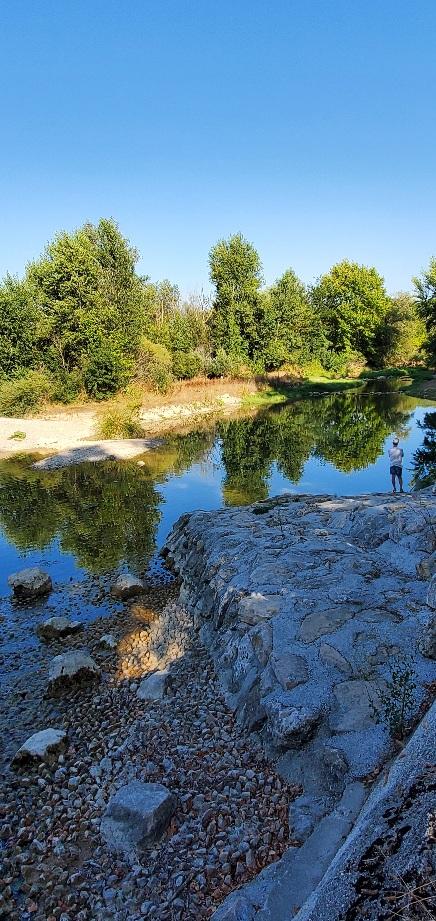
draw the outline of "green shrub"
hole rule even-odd
[[[85,388],[87,394],[98,401],[118,392],[128,379],[129,366],[125,357],[113,343],[107,342],[100,345],[91,353],[85,367],[83,379]]]
[[[20,377],[7,381],[3,381],[0,385],[0,414],[7,416],[21,416],[37,412],[44,404],[53,398],[54,388],[52,380],[45,371],[37,370],[32,370]]]
[[[140,416],[142,401],[141,394],[139,388],[132,385],[106,408],[100,419],[98,430],[99,437],[104,439],[119,438],[130,438],[143,437],[144,432],[141,425]]]
[[[77,400],[84,389],[84,381],[82,373],[77,369],[69,372],[65,371],[61,371],[57,373],[54,379],[54,387],[53,400],[67,404]]]
[[[172,368],[172,358],[170,353],[166,347],[143,337],[140,343],[136,364],[136,379],[143,382],[153,390],[160,393],[166,393],[170,388],[173,381]]]
[[[228,355],[225,350],[222,348],[217,351],[216,356],[207,363],[206,372],[208,377],[215,378],[230,376],[235,376],[238,372],[241,363],[232,356]]]
[[[181,379],[190,379],[195,377],[201,373],[204,369],[204,362],[200,354],[194,351],[177,351],[173,353],[172,359],[173,373],[176,378]]]

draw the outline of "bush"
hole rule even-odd
[[[100,345],[91,353],[84,370],[83,377],[86,393],[98,401],[110,395],[115,394],[127,382],[129,367],[127,360],[114,344],[108,342]]]
[[[18,416],[30,414],[36,412],[47,402],[53,398],[54,392],[54,386],[52,380],[45,371],[33,370],[18,378],[7,381],[3,381],[0,385],[0,414],[8,416]]]
[[[84,382],[82,373],[78,370],[74,370],[69,372],[65,371],[60,371],[55,377],[53,383],[54,387],[53,400],[67,404],[76,401],[84,389]]]
[[[136,379],[144,382],[153,390],[160,393],[166,393],[170,388],[173,381],[172,368],[172,358],[170,353],[166,347],[143,337],[141,340],[136,363]]]
[[[194,351],[177,351],[173,353],[172,359],[173,373],[176,378],[181,379],[190,379],[195,377],[201,373],[204,369],[204,362],[200,354]]]
[[[236,359],[232,356],[228,355],[225,350],[221,348],[217,352],[216,356],[207,363],[206,370],[207,376],[213,378],[232,376],[236,376],[241,366],[241,362]]]
[[[110,405],[101,416],[98,433],[101,438],[108,439],[120,437],[127,438],[143,437],[144,433],[140,420],[140,414],[142,403],[141,393],[137,387],[131,386]]]

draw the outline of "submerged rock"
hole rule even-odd
[[[54,616],[46,620],[41,624],[37,626],[36,631],[39,637],[44,640],[48,641],[52,639],[61,638],[68,635],[76,633],[82,629],[83,625],[80,621],[71,621],[67,618],[63,616]]]
[[[78,650],[56,656],[52,661],[49,668],[48,693],[54,695],[64,692],[74,685],[83,684],[90,684],[98,682],[101,678],[101,670],[92,657],[85,651]]]
[[[111,588],[111,594],[115,597],[122,600],[128,599],[137,595],[144,591],[144,586],[142,581],[138,578],[130,574],[126,574],[124,575],[120,575]]]
[[[31,762],[49,761],[66,747],[67,737],[67,733],[63,730],[50,728],[40,731],[29,737],[16,753],[12,761],[12,766],[19,766]]]
[[[161,836],[168,825],[176,807],[177,799],[166,787],[159,783],[142,783],[138,781],[134,781],[122,787],[111,797],[101,824],[101,833],[109,848],[116,852],[130,852],[136,847],[140,847],[154,842]]]
[[[47,573],[36,567],[24,569],[12,574],[8,578],[8,583],[12,588],[15,596],[20,599],[33,598],[46,595],[51,592],[53,587],[51,577]]]

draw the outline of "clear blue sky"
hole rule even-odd
[[[240,230],[260,251],[267,283],[290,265],[308,282],[344,257],[379,267],[391,291],[410,287],[410,277],[421,270],[436,251],[436,0],[176,0],[3,0],[0,10],[1,144],[0,272],[20,273],[58,229],[73,229],[85,221],[112,215],[141,253],[140,269],[155,279],[169,277],[186,292],[208,284],[207,251],[218,238]]]

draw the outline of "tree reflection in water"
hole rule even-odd
[[[72,553],[79,565],[96,574],[109,572],[125,561],[135,572],[143,572],[156,548],[156,533],[166,506],[158,487],[199,463],[213,471],[214,490],[222,481],[222,501],[229,505],[250,503],[267,497],[274,464],[282,475],[297,486],[309,457],[332,465],[345,473],[372,465],[382,451],[386,437],[393,431],[405,432],[413,405],[411,399],[399,393],[385,394],[348,392],[298,401],[241,418],[221,421],[194,433],[168,437],[161,448],[144,455],[142,461],[90,463],[49,472],[32,469],[29,460],[10,459],[0,462],[0,524],[8,540],[20,549],[47,548],[57,538],[63,551]],[[435,431],[436,413],[427,413],[424,446],[416,454],[416,477],[419,481],[428,476],[436,461]],[[184,482],[188,510],[197,507],[196,481],[195,477]],[[217,473],[215,460],[219,455],[221,470]]]
[[[413,483],[416,488],[422,488],[433,484],[436,480],[436,411],[431,411],[425,414],[423,422],[418,422],[419,426],[424,432],[423,442],[422,446],[415,451],[413,462],[414,473],[413,478]]]

